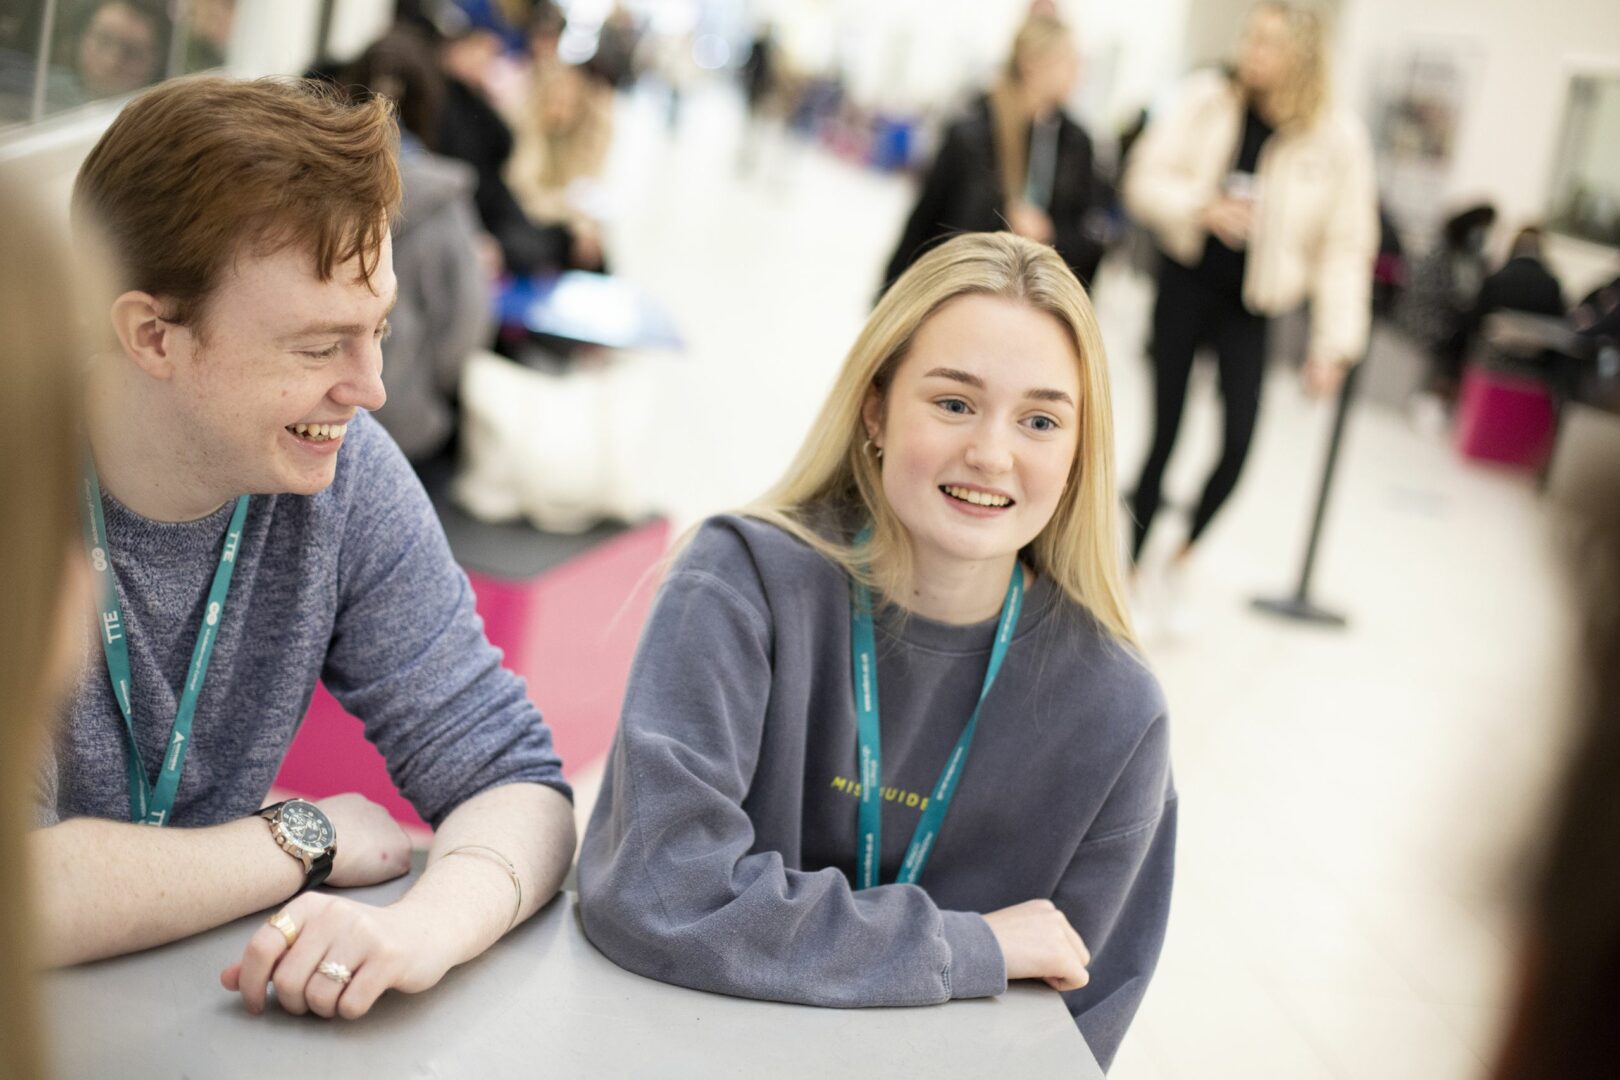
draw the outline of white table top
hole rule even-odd
[[[218,984],[218,972],[237,958],[262,916],[254,916],[167,947],[53,973],[43,985],[56,1077],[316,1078],[321,1077],[639,1077],[682,1078],[987,1076],[1099,1078],[1103,1077],[1057,994],[1036,983],[1014,983],[1004,996],[922,1008],[838,1010],[738,999],[663,984],[622,970],[592,948],[580,928],[575,895],[566,892],[483,956],[448,973],[438,986],[420,995],[386,994],[366,1017],[354,1022],[287,1015],[274,1006],[255,1017]],[[402,894],[411,877],[344,894],[380,905]]]

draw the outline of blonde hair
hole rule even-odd
[[[55,684],[61,644],[70,555],[76,542],[80,448],[78,373],[94,346],[87,328],[105,322],[105,315],[84,305],[86,268],[69,265],[68,244],[55,222],[19,194],[15,184],[0,177],[0,248],[11,256],[0,260],[0,335],[5,342],[4,393],[0,393],[0,456],[7,462],[0,479],[0,595],[6,596],[6,639],[0,643],[0,699],[6,706],[0,721],[0,865],[8,869],[0,878],[0,1045],[6,1046],[0,1077],[31,1077],[41,1073],[34,981],[37,961],[31,915],[33,899],[27,842],[37,784],[35,774],[62,687]]]
[[[1006,203],[1022,198],[1027,180],[1029,127],[1032,118],[1022,103],[1019,88],[1027,65],[1049,55],[1058,47],[1072,44],[1072,35],[1067,25],[1052,16],[1034,15],[1025,20],[1016,33],[1003,73],[989,94],[992,129],[1003,199]]]
[[[1262,11],[1274,13],[1283,20],[1292,56],[1289,70],[1268,100],[1276,126],[1305,125],[1317,120],[1328,100],[1330,77],[1328,25],[1326,15],[1316,5],[1298,0],[1261,0],[1250,9],[1249,20]]]
[[[741,512],[779,526],[888,598],[909,595],[913,572],[908,534],[884,496],[877,459],[868,449],[862,410],[869,391],[885,392],[921,326],[946,303],[966,295],[1001,297],[1055,317],[1070,335],[1080,373],[1079,440],[1071,475],[1052,517],[1024,553],[1034,571],[1049,578],[1118,640],[1135,644],[1120,578],[1111,399],[1102,337],[1086,292],[1064,262],[1050,247],[1005,232],[964,234],[935,247],[909,268],[884,295],[849,352],[830,395],[785,476]],[[821,531],[828,511],[861,513],[872,521],[871,539],[857,548]]]

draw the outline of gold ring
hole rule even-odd
[[[341,984],[346,985],[351,981],[353,974],[350,969],[343,964],[331,961],[324,961],[319,964],[317,969],[319,973]]]
[[[279,931],[283,936],[289,948],[293,946],[299,936],[300,928],[284,911],[278,911],[267,919],[267,923]]]

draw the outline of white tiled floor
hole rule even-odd
[[[1254,453],[1239,491],[1202,545],[1190,597],[1202,629],[1190,640],[1151,643],[1150,654],[1172,704],[1182,827],[1171,930],[1159,973],[1113,1072],[1116,1080],[1229,1077],[1446,1080],[1481,1075],[1504,1013],[1504,974],[1512,953],[1511,906],[1525,830],[1535,822],[1571,704],[1567,658],[1573,633],[1556,523],[1525,479],[1463,464],[1445,444],[1414,434],[1400,416],[1370,406],[1353,417],[1318,573],[1316,597],[1351,616],[1344,633],[1273,622],[1247,609],[1252,595],[1287,591],[1295,572],[1329,423],[1329,407],[1306,403],[1281,371],[1269,385]],[[862,319],[911,197],[906,181],[863,171],[809,147],[788,147],[755,178],[736,173],[740,113],[734,96],[717,89],[693,95],[673,136],[652,96],[623,100],[613,166],[610,242],[617,269],[646,286],[676,313],[690,341],[684,357],[654,361],[660,400],[645,481],[681,524],[743,501],[770,482],[794,452]],[[1115,382],[1121,484],[1129,485],[1146,444],[1150,383],[1140,345],[1150,292],[1143,281],[1105,269],[1094,298],[1107,333]],[[1191,504],[1213,455],[1219,416],[1208,372],[1199,380],[1168,488],[1178,503]]]

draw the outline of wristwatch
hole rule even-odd
[[[320,809],[308,801],[295,798],[265,807],[257,813],[269,822],[271,833],[277,844],[290,855],[301,862],[305,870],[305,881],[300,892],[316,887],[326,880],[331,871],[336,850],[335,827]]]

